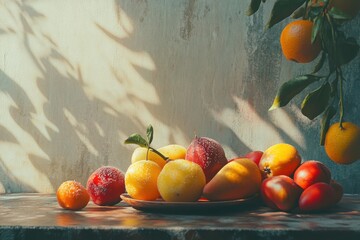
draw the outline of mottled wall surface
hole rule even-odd
[[[300,65],[286,61],[280,52],[279,35],[286,22],[281,23],[268,31],[263,31],[271,9],[271,2],[260,8],[260,12],[249,18],[245,14],[249,1],[235,0],[129,0],[107,1],[71,0],[56,1],[34,0],[1,0],[0,5],[0,192],[54,192],[62,181],[75,179],[85,184],[90,173],[101,165],[113,165],[125,171],[129,165],[131,153],[135,146],[125,146],[122,141],[133,132],[143,132],[150,122],[155,128],[154,146],[159,147],[172,143],[188,145],[194,135],[211,137],[217,140],[224,146],[228,159],[243,154],[250,150],[263,150],[279,141],[296,145],[304,160],[315,159],[322,161],[330,167],[334,178],[341,182],[348,193],[360,193],[360,161],[350,166],[335,165],[327,157],[319,142],[319,118],[311,122],[302,116],[299,107],[301,95],[285,108],[268,112],[277,89],[284,81],[309,70],[312,64]],[[346,118],[360,125],[360,78],[360,60],[358,56],[346,69]],[[360,42],[360,16],[345,27]]]

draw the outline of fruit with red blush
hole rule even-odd
[[[114,205],[121,201],[120,195],[125,192],[124,174],[118,169],[114,167],[110,166],[104,166],[99,168],[92,173],[88,179],[87,184],[87,190],[93,202],[98,205],[105,206],[109,206]]]
[[[298,185],[304,189],[305,189],[314,184],[319,182],[330,183],[331,178],[331,174],[329,169],[322,163],[321,162],[312,160],[313,161],[307,161],[301,164],[296,170],[294,174],[294,180]]]

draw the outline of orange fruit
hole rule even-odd
[[[177,159],[169,162],[165,165],[158,177],[158,188],[161,196],[165,201],[172,202],[190,202],[197,201],[200,197],[202,193],[204,187],[206,183],[206,178],[204,173],[201,167],[196,163],[192,162],[188,160],[181,159]]]
[[[88,203],[90,198],[88,193],[86,189],[81,185],[81,183],[74,181],[64,181],[59,187],[56,194],[57,196],[57,200],[60,206],[65,209],[76,210],[78,210],[84,208]]]
[[[321,44],[318,38],[312,45],[311,40],[312,30],[313,26],[313,22],[308,20],[297,20],[288,24],[283,30],[280,37],[280,41],[283,53],[286,58],[293,61],[300,63],[307,63],[312,61],[318,56],[321,51]]]
[[[282,175],[291,176],[294,172],[301,162],[301,158],[296,148],[289,144],[284,143],[280,143],[272,146],[267,149],[263,154],[260,160],[259,164],[259,168],[262,173],[264,177],[269,177],[273,176]]]
[[[333,124],[328,130],[326,134],[324,147],[327,154],[330,159],[337,163],[342,164],[350,164],[354,162],[360,158],[360,127],[350,122],[343,122],[342,125],[343,128],[341,128],[339,123]]]
[[[157,180],[159,175],[162,168],[156,163],[152,161],[148,160],[140,160],[130,165],[125,174],[125,187],[127,192],[132,198],[142,200],[155,200],[160,197],[160,194],[157,187]]]

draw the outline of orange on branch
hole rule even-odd
[[[283,30],[280,37],[280,41],[283,53],[286,58],[293,61],[300,63],[307,63],[312,61],[318,56],[321,51],[321,45],[319,39],[316,39],[314,43],[311,43],[311,38],[313,26],[313,22],[308,20],[298,20],[288,24]]]
[[[328,130],[326,134],[324,147],[327,154],[330,159],[339,164],[350,164],[354,162],[360,158],[360,127],[350,122],[342,122],[342,128],[340,127],[340,123],[336,123],[331,126]]]

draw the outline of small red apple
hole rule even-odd
[[[115,204],[121,201],[120,195],[125,192],[124,174],[118,169],[114,167],[109,166],[105,166],[99,168],[92,173],[89,178],[87,182],[87,190],[93,202],[98,205],[105,206],[110,206]]]
[[[304,189],[314,184],[319,182],[330,183],[331,178],[331,174],[329,169],[322,163],[318,161],[310,160],[312,161],[307,161],[301,164],[296,170],[294,174],[294,180],[298,185]]]
[[[185,159],[197,163],[203,170],[206,177],[206,182],[209,182],[216,174],[221,168],[227,164],[227,160],[224,151],[222,147],[218,142],[213,139],[205,137],[195,137],[187,149]]]
[[[297,185],[290,177],[283,175],[275,176],[266,179],[262,182],[261,189],[261,195],[263,200],[265,204],[271,208],[280,210],[284,211],[288,211],[296,207],[300,196],[302,192],[302,188]]]
[[[323,210],[330,207],[330,206],[334,205],[336,198],[336,196],[334,188],[329,184],[321,182],[318,182],[305,189],[301,195],[299,199],[299,209],[304,212],[315,211]]]

